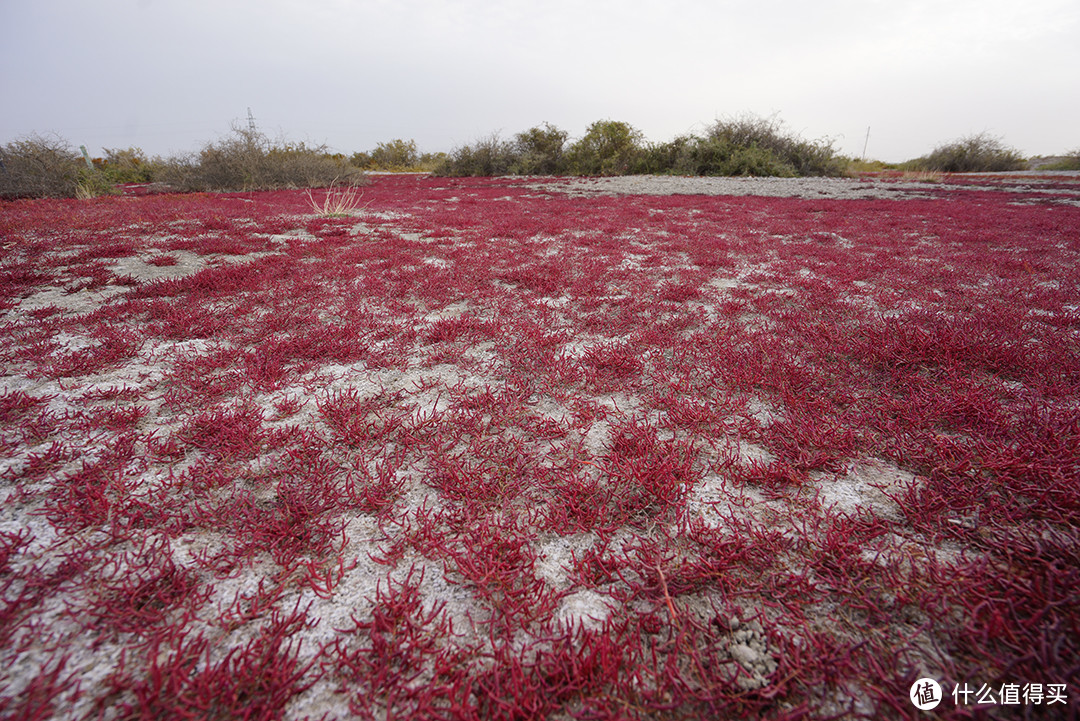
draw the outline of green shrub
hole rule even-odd
[[[419,165],[420,157],[415,140],[394,139],[388,142],[378,143],[375,149],[370,154],[371,165],[374,169],[383,170],[410,170]]]
[[[783,162],[774,151],[759,146],[753,143],[743,146],[721,137],[711,137],[697,140],[686,148],[680,158],[677,167],[683,174],[711,176],[767,176],[792,177],[797,174],[792,166]]]
[[[84,199],[120,193],[113,182],[104,173],[96,169],[90,169],[84,165],[79,169],[77,186],[73,197]]]
[[[846,174],[856,175],[860,173],[879,173],[883,171],[897,168],[897,164],[890,164],[876,159],[850,158],[845,158],[846,166]]]
[[[496,133],[475,143],[457,148],[434,169],[435,174],[459,176],[516,174],[520,175],[553,174],[597,175],[646,174],[793,176],[804,175],[842,175],[847,171],[848,160],[835,154],[830,141],[807,141],[783,132],[779,121],[746,116],[732,120],[717,121],[704,137],[682,135],[666,143],[645,143],[642,133],[624,121],[601,120],[591,124],[582,138],[567,146],[567,133],[547,122],[517,134],[512,142],[501,141]],[[367,160],[368,154],[353,155],[354,164]]]
[[[714,166],[723,169],[729,166],[735,172],[719,172],[708,174],[827,176],[842,175],[846,167],[844,159],[836,154],[830,140],[807,141],[783,130],[783,123],[775,118],[761,118],[749,114],[732,119],[718,120],[709,130],[703,141],[713,146],[706,154],[712,154],[718,161]],[[732,159],[720,161],[730,151]]]
[[[904,163],[901,167],[907,170],[933,171],[950,173],[969,172],[1000,172],[1025,169],[1026,161],[1018,151],[1004,145],[1002,140],[984,133],[980,133],[938,146],[929,155]]]
[[[515,135],[513,153],[515,157],[510,169],[511,173],[518,175],[556,175],[565,172],[564,149],[568,136],[566,132],[546,122],[541,126],[537,126]]]
[[[374,169],[374,165],[371,154],[370,152],[356,152],[349,157],[348,162],[353,166],[362,170],[369,170]]]
[[[262,133],[234,126],[231,135],[215,143],[210,143],[197,153],[171,158],[160,171],[161,180],[182,191],[215,191],[323,187],[336,183],[357,184],[363,175],[342,156],[328,155],[325,146],[310,147],[302,143],[272,142]]]
[[[782,162],[794,168],[797,175],[802,176],[840,176],[845,174],[848,165],[843,157],[837,155],[832,145],[832,141],[822,140],[814,141],[801,141],[794,144],[787,155],[780,156]]]
[[[470,145],[464,145],[453,150],[433,172],[438,175],[457,177],[472,176],[493,176],[509,174],[517,161],[517,157],[513,144],[500,139],[496,132]]]
[[[154,180],[154,164],[146,158],[141,148],[131,147],[125,149],[105,149],[105,159],[94,159],[94,163],[108,181],[112,183],[148,183]]]
[[[397,172],[431,172],[447,160],[448,155],[442,152],[430,153],[420,153],[414,140],[396,139],[385,143],[379,143],[374,150],[354,153],[348,160],[351,165],[358,169]]]
[[[568,171],[577,175],[619,175],[624,174],[641,165],[643,153],[643,134],[624,121],[600,120],[590,125],[584,137],[574,142],[567,151]]]
[[[440,151],[436,152],[426,152],[421,154],[419,160],[418,170],[425,172],[432,172],[446,162],[449,157],[447,153]]]
[[[691,175],[697,174],[687,161],[687,154],[689,150],[695,143],[700,142],[700,138],[690,135],[681,135],[665,143],[648,143],[640,154],[638,162],[633,172],[641,174],[668,174]]]
[[[1054,162],[1041,166],[1039,170],[1080,170],[1080,148],[1069,151],[1061,158]]]
[[[6,198],[57,197],[75,197],[79,191],[80,183],[89,174],[83,159],[66,140],[58,136],[46,136],[34,134],[11,142],[0,148],[0,197]]]

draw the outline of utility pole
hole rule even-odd
[[[866,160],[866,152],[870,135],[870,127],[868,126],[861,159],[864,161]]]
[[[80,149],[84,159],[86,165],[89,170],[93,171],[94,167],[87,149],[85,145],[80,145]]]

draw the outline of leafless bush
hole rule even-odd
[[[0,196],[7,199],[33,197],[75,197],[79,191],[83,161],[66,140],[56,135],[49,136],[34,134],[14,141],[0,148]]]
[[[342,158],[331,156],[325,146],[308,146],[303,143],[270,140],[262,133],[233,126],[231,135],[217,142],[209,143],[198,153],[174,157],[165,162],[160,172],[160,180],[180,190],[189,191],[242,190],[324,187],[343,180],[352,185],[361,182],[361,173]]]

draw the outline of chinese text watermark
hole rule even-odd
[[[954,684],[951,694],[955,706],[1007,706],[1068,704],[1067,684],[1061,683],[1003,683],[998,685],[982,684],[962,683]],[[920,710],[928,711],[937,708],[947,696],[938,682],[930,678],[921,678],[912,685],[909,696],[913,705]]]

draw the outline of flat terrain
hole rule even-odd
[[[885,178],[821,180],[646,178],[590,179],[375,177],[347,217],[318,217],[303,191],[144,196],[0,203],[0,715],[16,718],[515,718],[918,717],[907,695],[915,679],[933,677],[945,691],[937,718],[970,718],[977,698],[953,697],[953,688],[981,688],[989,717],[1062,717],[1080,701],[1080,184],[1074,174],[947,176],[932,184]],[[1004,704],[1037,683],[1044,696]]]

